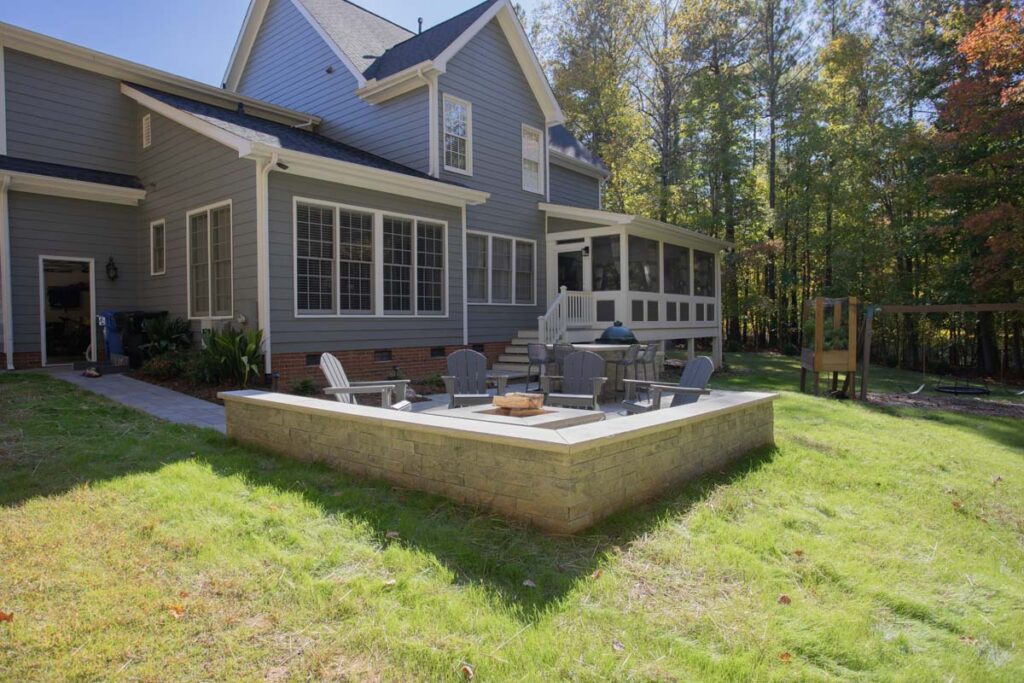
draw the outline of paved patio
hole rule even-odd
[[[124,375],[112,374],[97,378],[88,378],[71,369],[58,368],[48,371],[52,376],[125,405],[173,423],[215,429],[226,434],[225,410],[222,406],[168,389],[134,379]]]

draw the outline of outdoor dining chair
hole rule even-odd
[[[413,405],[406,398],[409,381],[405,380],[365,382],[350,382],[340,361],[333,355],[329,353],[323,353],[320,359],[320,368],[327,380],[329,386],[324,389],[324,393],[334,396],[337,401],[350,404],[357,404],[355,397],[360,394],[380,394],[381,407],[404,411],[411,411]]]
[[[605,362],[601,355],[588,351],[578,351],[568,355],[563,362],[563,372],[561,376],[543,376],[541,380],[546,405],[562,407],[600,410],[599,399],[601,390],[608,377],[604,376]],[[556,381],[560,384],[558,392],[553,392],[552,387]]]

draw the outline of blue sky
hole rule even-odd
[[[250,0],[74,0],[0,0],[0,21],[13,24],[103,52],[219,86],[236,37]],[[417,18],[422,16],[427,28],[475,5],[480,0],[361,0],[356,3],[412,30],[416,28]],[[528,11],[538,4],[537,0],[520,0]]]

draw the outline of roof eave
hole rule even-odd
[[[610,226],[614,225],[625,226],[634,225],[656,231],[669,236],[684,237],[700,243],[712,246],[719,250],[725,250],[734,248],[734,243],[707,235],[679,226],[640,216],[591,209],[587,209],[565,205],[540,202],[537,207],[551,217],[587,222],[597,225]]]
[[[131,206],[138,205],[146,196],[146,190],[48,175],[0,169],[0,178],[10,178],[9,190],[19,192],[61,197]]]
[[[438,68],[432,60],[426,60],[383,79],[379,80],[375,78],[369,80],[356,91],[359,97],[371,104],[379,104],[427,85],[430,79],[444,73],[443,69]]]
[[[552,147],[550,153],[552,163],[592,176],[599,179],[607,179],[611,174],[608,170],[568,154],[566,154]]]

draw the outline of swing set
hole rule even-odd
[[[968,315],[988,312],[1006,314],[1024,312],[1024,304],[952,304],[930,305],[883,305],[867,305],[865,313],[864,340],[862,347],[860,399],[866,399],[869,381],[870,357],[875,318],[880,314],[897,314],[901,323],[905,315],[921,315],[920,335],[922,351],[921,355],[922,377],[919,387],[903,392],[910,396],[920,395],[928,386],[927,366],[933,334],[929,334],[928,316],[935,314],[959,315],[963,322]],[[993,391],[983,382],[973,382],[948,372],[943,372],[931,388],[937,392],[961,396],[989,396]],[[966,342],[956,333],[966,328],[966,323],[951,327],[948,354],[949,360],[964,358],[968,355]],[[999,361],[999,381],[1004,393],[1010,397],[1024,396],[1024,390],[1010,389],[1006,383],[1006,350],[997,350]],[[903,344],[898,344],[898,365],[903,366]]]

